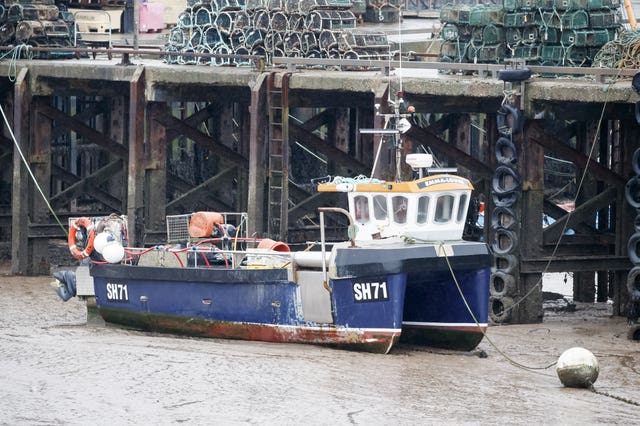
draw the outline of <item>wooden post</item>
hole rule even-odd
[[[159,124],[159,120],[155,120],[159,113],[165,110],[165,103],[149,103],[148,110],[149,114],[148,137],[148,145],[145,176],[145,197],[144,210],[146,243],[159,243],[166,240],[167,172],[166,168],[167,158],[167,144],[165,127]]]
[[[265,109],[266,89],[266,81],[269,73],[262,73],[257,78],[251,89],[251,104],[249,107],[250,123],[249,150],[249,169],[247,202],[248,224],[248,235],[262,234],[265,228],[265,194],[266,190],[265,185],[265,175],[266,163],[265,150],[266,144],[265,137],[268,133]]]
[[[129,102],[128,143],[128,190],[126,211],[127,215],[129,242],[130,246],[139,246],[143,244],[144,219],[143,200],[143,187],[144,167],[143,167],[145,108],[144,81],[144,66],[139,65],[136,70],[130,82]]]

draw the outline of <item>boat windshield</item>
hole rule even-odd
[[[435,212],[434,221],[438,223],[444,223],[449,222],[452,218],[453,208],[455,197],[449,194],[445,194],[438,197],[436,203],[436,208]]]

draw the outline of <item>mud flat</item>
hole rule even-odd
[[[49,286],[50,277],[0,277],[0,425],[26,425],[253,424],[490,424],[638,424],[640,419],[640,343],[627,340],[625,318],[610,317],[608,305],[578,305],[574,313],[550,313],[542,324],[490,327],[489,336],[498,348],[520,364],[541,367],[553,363],[564,350],[574,346],[586,347],[596,355],[601,366],[595,390],[623,398],[628,402],[582,389],[563,388],[552,368],[532,372],[515,367],[485,339],[473,354],[400,347],[387,356],[344,351],[313,346],[174,337],[88,324],[84,302],[74,299],[64,304]]]

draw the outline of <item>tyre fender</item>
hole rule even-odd
[[[514,276],[505,272],[499,270],[492,273],[490,281],[490,295],[495,297],[514,296],[516,289],[516,282]]]
[[[496,119],[498,132],[503,136],[508,136],[517,134],[520,132],[522,123],[522,117],[520,111],[512,105],[504,104],[498,109]]]
[[[496,152],[496,159],[499,164],[510,166],[516,163],[518,159],[517,152],[515,145],[511,139],[507,137],[501,136],[496,142],[495,150]]]
[[[514,303],[512,298],[508,297],[497,297],[491,296],[489,299],[489,317],[492,322],[498,324],[507,322],[511,318],[511,314]]]
[[[632,166],[633,170],[636,175],[640,175],[640,148],[637,148],[634,152],[632,158]]]
[[[634,176],[626,183],[625,188],[625,197],[628,203],[633,207],[640,210],[640,176]]]
[[[640,266],[636,266],[630,270],[628,274],[627,281],[627,288],[632,301],[640,301],[640,281],[637,279],[640,278]]]
[[[518,246],[518,242],[517,235],[513,231],[506,229],[502,228],[494,229],[492,242],[491,247],[492,253],[500,255],[511,254],[516,251]]]
[[[640,242],[640,232],[636,232],[629,238],[627,246],[628,253],[628,257],[634,265],[640,265],[640,255],[638,250],[638,246]]]
[[[501,271],[507,274],[514,274],[518,265],[518,260],[516,256],[512,254],[494,254],[494,265],[491,270],[495,272]]]
[[[503,165],[496,167],[492,181],[492,188],[494,193],[501,195],[507,195],[519,190],[521,187],[521,180],[517,171],[510,167]]]
[[[497,206],[492,210],[491,217],[491,226],[493,229],[497,229],[501,227],[506,229],[513,230],[517,222],[515,211],[510,207],[501,206]]]
[[[530,79],[532,73],[530,68],[524,67],[525,68],[513,69],[504,69],[498,70],[498,79],[509,82],[520,81],[524,81]]]
[[[492,199],[495,206],[500,207],[511,207],[517,202],[520,192],[518,191],[514,191],[509,194],[499,194],[493,191],[492,192]]]

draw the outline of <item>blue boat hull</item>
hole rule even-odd
[[[211,337],[278,342],[323,344],[386,354],[400,338],[406,279],[405,274],[393,274],[366,278],[332,280],[329,282],[333,323],[318,323],[305,321],[301,306],[300,292],[297,284],[288,280],[286,269],[235,270],[221,269],[165,268],[118,265],[92,265],[91,271],[94,281],[96,304],[101,316],[108,322],[148,330]],[[380,297],[369,301],[357,300],[355,289],[372,282],[379,283]]]

